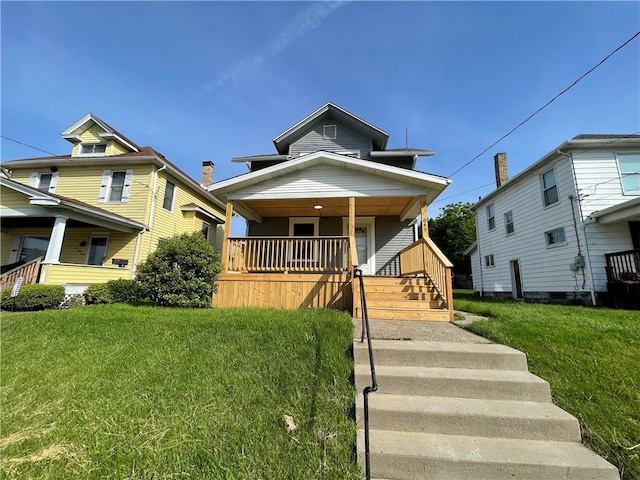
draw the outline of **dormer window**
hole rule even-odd
[[[323,135],[324,139],[329,139],[333,140],[337,138],[337,126],[335,125],[324,125],[323,130]]]
[[[80,155],[89,156],[96,155],[104,155],[106,151],[106,143],[92,143],[90,144],[84,143],[80,145]]]

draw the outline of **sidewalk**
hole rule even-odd
[[[483,337],[467,332],[457,324],[467,324],[484,318],[464,312],[457,312],[466,318],[454,323],[431,321],[413,321],[374,319],[369,320],[372,339],[400,340],[429,341],[463,343],[493,343]],[[359,340],[361,335],[362,318],[353,318],[354,338]]]

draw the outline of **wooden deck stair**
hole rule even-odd
[[[449,313],[445,302],[428,277],[401,277],[365,276],[364,281],[369,318],[375,319],[449,321]],[[354,299],[354,313],[355,317],[361,317],[360,295],[356,284]]]

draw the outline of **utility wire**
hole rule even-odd
[[[55,156],[59,156],[59,155],[33,146],[19,141],[5,136],[0,134],[0,138],[11,141],[16,143],[36,150]]]
[[[618,51],[624,47],[638,36],[640,35],[640,30],[625,42],[610,53],[597,64],[582,75],[576,80],[528,117],[517,125],[480,153],[452,173],[452,174],[447,177],[450,178],[465,168],[503,140],[509,136],[523,125],[548,106],[558,98],[569,90],[585,77],[601,65]]]

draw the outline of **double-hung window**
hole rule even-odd
[[[547,171],[542,174],[542,183],[543,191],[544,207],[549,206],[558,203],[559,199],[556,181],[555,171],[552,167],[551,169]]]
[[[495,213],[495,208],[493,204],[490,205],[486,207],[487,220],[488,230],[493,230],[496,228]]]
[[[35,172],[30,175],[29,184],[30,186],[44,190],[54,194],[56,188],[58,177],[59,172],[55,172],[48,172],[44,173],[40,172]]]
[[[133,174],[132,168],[127,170],[104,170],[103,172],[99,195],[98,198],[98,203],[127,203],[129,199],[130,190]]]
[[[513,219],[513,215],[512,211],[508,211],[504,216],[505,224],[506,235],[513,234],[515,231]]]
[[[485,267],[489,268],[490,267],[494,267],[495,265],[494,259],[494,255],[492,254],[488,255],[485,255],[484,259],[485,261]]]
[[[622,189],[624,194],[640,194],[640,153],[619,153],[616,155],[621,179]]]
[[[173,204],[174,202],[176,185],[168,180],[167,179],[166,183],[164,195],[163,200],[163,209],[171,212],[173,209]]]

